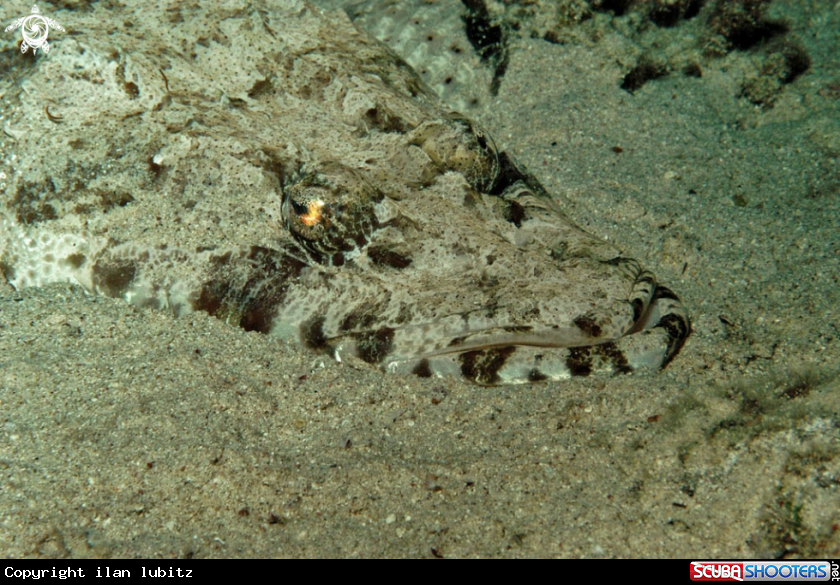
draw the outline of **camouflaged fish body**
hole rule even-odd
[[[246,329],[299,340],[308,347],[338,356],[355,355],[386,370],[426,376],[459,374],[481,384],[513,383],[664,366],[676,355],[691,330],[679,299],[636,262],[573,225],[534,178],[472,121],[443,109],[410,68],[386,48],[355,29],[342,14],[324,14],[302,2],[264,4],[231,2],[213,9],[163,3],[151,11],[145,3],[75,15],[74,36],[62,40],[48,57],[16,72],[17,107],[5,117],[20,159],[4,196],[0,268],[15,288],[69,280],[90,291],[180,315],[199,310]],[[51,95],[50,118],[32,95]],[[103,21],[131,23],[124,31],[107,30]]]

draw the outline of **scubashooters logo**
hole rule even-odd
[[[691,563],[690,576],[691,581],[834,581],[840,580],[836,571],[837,563],[830,563],[825,561],[695,561]]]

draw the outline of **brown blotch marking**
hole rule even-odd
[[[399,269],[407,268],[412,262],[412,258],[391,250],[384,246],[372,246],[367,248],[367,254],[374,264],[381,266],[387,266]]]
[[[566,361],[566,365],[572,376],[587,376],[591,374],[592,370],[592,358],[591,354],[592,346],[578,347],[570,348],[568,357]]]
[[[573,322],[579,329],[591,337],[599,337],[602,331],[600,326],[591,316],[584,315],[575,319]]]
[[[327,339],[322,328],[326,319],[322,316],[316,316],[302,323],[300,327],[301,337],[305,346],[314,349],[322,349],[326,347],[327,343]]]
[[[500,278],[488,272],[483,270],[479,276],[477,284],[482,289],[492,289],[500,285]],[[494,312],[499,309],[495,306],[490,309]]]
[[[180,7],[174,6],[176,7],[167,8],[166,12],[168,13],[168,21],[172,24],[178,24],[185,21],[180,10]]]
[[[413,313],[410,305],[406,304],[401,304],[399,312],[395,320],[396,324],[404,324],[412,319]]]
[[[71,254],[65,258],[65,262],[69,265],[76,269],[80,268],[87,260],[86,256],[80,253]]]
[[[432,377],[433,373],[432,373],[428,359],[425,358],[419,361],[412,370],[412,373],[417,376],[423,378],[428,378]]]
[[[509,222],[514,224],[517,228],[521,227],[521,223],[526,217],[525,211],[522,205],[515,201],[511,201],[505,213],[505,219]]]
[[[513,345],[505,347],[465,352],[459,355],[459,360],[461,363],[461,371],[462,375],[480,384],[493,384],[499,381],[498,371],[503,367],[510,355],[514,353],[516,349]]]
[[[407,123],[400,117],[382,105],[377,106],[369,109],[364,113],[363,118],[368,125],[384,133],[397,133],[404,134],[410,130]]]
[[[256,98],[272,90],[273,88],[273,84],[270,79],[264,79],[256,82],[248,93],[248,97],[252,99]]]
[[[214,268],[218,269],[230,263],[232,256],[232,252],[228,251],[219,256],[211,258],[211,263],[213,264]]]
[[[198,298],[193,304],[194,310],[202,310],[217,318],[235,323],[247,331],[269,332],[276,314],[276,308],[283,301],[291,281],[306,265],[298,259],[279,251],[257,246],[253,246],[234,259],[230,252],[211,258],[213,277],[202,285]]]
[[[664,369],[673,359],[678,354],[691,332],[691,325],[687,318],[681,315],[673,314],[667,314],[659,320],[655,327],[661,327],[666,330],[668,337],[668,347],[661,368]]]
[[[163,172],[163,166],[158,164],[154,162],[154,157],[150,155],[147,159],[148,170],[152,173],[154,179],[157,180]]]
[[[15,216],[19,223],[29,224],[56,219],[58,217],[54,207],[44,200],[53,198],[58,194],[53,180],[49,179],[40,183],[26,183],[19,185],[8,207],[16,208]]]
[[[16,273],[15,269],[11,265],[4,261],[0,261],[0,275],[4,276],[7,281],[14,280]]]
[[[637,322],[641,319],[644,309],[644,302],[640,299],[636,298],[631,301],[631,305],[633,309],[633,321]]]
[[[193,303],[193,308],[207,313],[212,316],[223,319],[222,310],[227,289],[223,282],[207,282],[202,285],[198,298]]]
[[[95,194],[100,198],[102,210],[106,212],[117,206],[124,207],[134,201],[134,197],[128,192],[120,192],[101,190],[95,190]]]
[[[530,326],[506,326],[502,328],[504,331],[514,333],[524,333],[532,331],[533,328]]]
[[[547,376],[535,368],[529,372],[528,379],[531,382],[536,382],[546,380]]]
[[[604,358],[610,361],[614,368],[613,374],[623,374],[632,373],[633,369],[630,365],[624,353],[617,347],[615,343],[610,342],[596,346],[593,349]]]
[[[456,337],[451,340],[448,345],[450,347],[456,346],[461,344],[465,341],[466,337],[467,336],[462,336],[464,337]]]
[[[786,388],[780,395],[780,397],[785,397],[792,400],[793,399],[808,395],[810,393],[811,389],[808,383],[804,381],[798,383]]]
[[[342,322],[340,326],[340,331],[355,331],[369,329],[375,324],[382,309],[379,305],[369,306],[371,305],[364,305],[356,308],[348,314]]]
[[[535,307],[523,313],[523,318],[529,320],[538,320],[541,314],[540,309]]]
[[[300,260],[267,248],[252,245],[247,258],[250,275],[242,290],[247,297],[240,312],[239,326],[248,331],[269,332],[276,313],[276,308],[284,299],[292,278],[296,277],[305,266]]]
[[[666,287],[662,286],[658,286],[655,290],[653,296],[653,300],[662,299],[667,299],[672,300],[679,301],[679,297],[672,291]]]
[[[353,235],[353,239],[356,244],[358,248],[363,248],[368,242],[368,240],[364,233],[360,231]],[[352,249],[352,247],[348,249],[348,251]]]
[[[273,310],[276,305],[271,302],[270,299],[258,298],[250,302],[239,320],[239,326],[246,331],[255,331],[266,334],[270,331],[274,315]]]
[[[124,89],[131,99],[134,99],[140,95],[140,91],[138,87],[135,83],[131,82],[125,82],[124,85]]]
[[[356,335],[358,356],[366,362],[373,364],[378,364],[390,351],[392,347],[395,330],[388,327],[384,327],[377,330],[360,333]]]
[[[136,276],[137,268],[134,261],[122,259],[108,260],[100,259],[93,265],[93,283],[96,288],[104,292],[107,296],[114,297],[120,297],[127,289]]]

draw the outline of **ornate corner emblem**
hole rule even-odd
[[[49,52],[49,46],[47,39],[50,27],[64,32],[66,30],[54,20],[45,16],[41,15],[37,5],[33,5],[31,14],[13,21],[5,30],[7,32],[21,28],[22,39],[21,50],[24,54],[30,46],[33,50],[33,54],[36,54],[38,48],[42,48],[45,54]]]

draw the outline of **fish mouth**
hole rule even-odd
[[[514,384],[546,380],[559,380],[599,373],[610,375],[630,373],[642,369],[657,370],[666,367],[682,348],[691,331],[691,325],[678,298],[667,288],[655,286],[648,302],[633,308],[630,315],[604,313],[583,315],[564,325],[529,324],[525,325],[496,325],[471,330],[455,329],[456,320],[462,319],[462,315],[454,315],[431,322],[398,328],[385,327],[331,338],[327,343],[337,356],[351,354],[391,372],[427,377],[462,376],[481,385]]]
[[[675,343],[673,331],[660,325],[638,334],[613,340],[601,339],[594,342],[565,342],[539,337],[517,335],[496,337],[492,342],[488,339],[461,343],[443,349],[407,357],[387,356],[381,365],[388,372],[414,375],[420,377],[442,377],[460,376],[480,385],[520,384],[544,381],[558,381],[593,375],[611,376],[644,370],[655,371],[666,366],[682,346],[687,335],[682,335]]]
[[[577,328],[572,327],[546,326],[537,327],[531,326],[503,326],[468,332],[461,336],[452,338],[445,347],[411,356],[416,359],[436,357],[441,355],[462,353],[471,351],[486,350],[503,347],[564,348],[576,347],[610,342],[612,339],[594,339]]]

